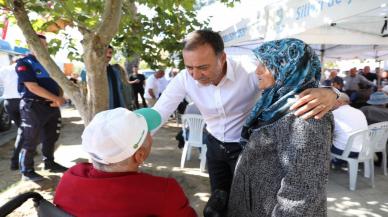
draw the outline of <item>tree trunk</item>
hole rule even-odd
[[[105,0],[104,12],[100,23],[93,30],[81,31],[84,36],[84,61],[87,71],[87,88],[85,89],[69,81],[50,56],[47,49],[43,47],[30,22],[22,0],[13,0],[13,10],[17,23],[26,39],[29,46],[34,52],[39,62],[43,65],[50,75],[62,88],[74,103],[86,125],[90,122],[96,113],[108,109],[108,83],[106,73],[106,66],[107,66],[105,54],[107,46],[118,30],[121,18],[122,0]]]

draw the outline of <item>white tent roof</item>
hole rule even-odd
[[[387,0],[281,0],[262,8],[257,12],[257,16],[252,19],[245,19],[235,25],[230,27],[220,33],[223,37],[228,51],[234,54],[240,53],[243,54],[263,41],[291,37],[299,38],[312,45],[318,50],[325,50],[324,58],[342,59],[365,58],[388,59],[388,29],[383,29],[387,22],[388,18],[388,11]]]

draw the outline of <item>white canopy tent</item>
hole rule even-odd
[[[255,47],[261,42],[271,40],[289,37],[299,38],[312,45],[322,57],[330,59],[361,59],[372,58],[378,60],[388,60],[388,31],[387,27],[388,13],[388,0],[281,0],[266,6],[258,11],[256,15],[251,18],[243,20],[237,24],[221,32],[224,39],[227,52],[231,55],[251,55],[251,49]]]

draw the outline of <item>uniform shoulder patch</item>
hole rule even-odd
[[[22,66],[17,66],[16,71],[19,72],[24,72],[28,70],[28,67],[24,65],[20,65]]]

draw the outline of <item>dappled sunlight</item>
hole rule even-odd
[[[79,159],[86,159],[82,162],[88,161],[86,160],[90,157],[89,156],[82,148],[80,144],[77,144],[73,145],[60,145],[56,150],[54,154],[56,161],[61,164],[67,167],[70,167],[76,164],[76,162],[80,162]],[[68,154],[71,153],[70,155]]]
[[[195,193],[194,196],[197,197],[202,201],[207,202],[210,197],[210,193],[206,192],[198,192],[200,193]]]
[[[207,178],[209,177],[208,173],[202,172],[201,172],[199,168],[181,168],[177,166],[171,167],[164,165],[155,165],[152,163],[145,163],[140,167],[145,169],[148,171],[150,168],[151,172],[155,170],[156,171],[166,171],[170,172],[179,173],[187,175],[198,176]]]
[[[177,148],[174,146],[156,146],[158,147],[153,147],[151,148],[155,151],[159,151],[168,150],[169,151],[174,150]]]
[[[74,149],[79,149],[79,151],[83,152],[81,145],[82,144],[58,144],[58,148],[55,150],[60,151],[67,151],[72,150],[74,153]]]
[[[143,163],[141,166],[141,167],[145,167],[152,168],[153,166],[153,164],[151,163]]]
[[[176,129],[180,128],[179,129],[181,128],[181,124],[178,124],[174,121],[170,121],[168,122],[163,125],[163,128],[168,128],[166,129],[171,128],[178,128]]]
[[[327,198],[328,204],[328,210],[329,216],[346,216],[369,217],[381,217],[388,216],[388,205],[375,200],[371,201],[361,202],[351,198],[347,197],[343,197],[337,198],[329,197]]]
[[[70,121],[71,124],[81,125],[85,125],[84,124],[83,120],[78,120],[80,121]]]
[[[176,171],[183,172],[184,174],[198,176],[205,177],[209,177],[208,173],[201,172],[199,168],[187,168],[173,167],[173,169],[171,170]]]
[[[156,169],[159,170],[164,170],[169,168],[165,166],[164,166],[157,166]]]

